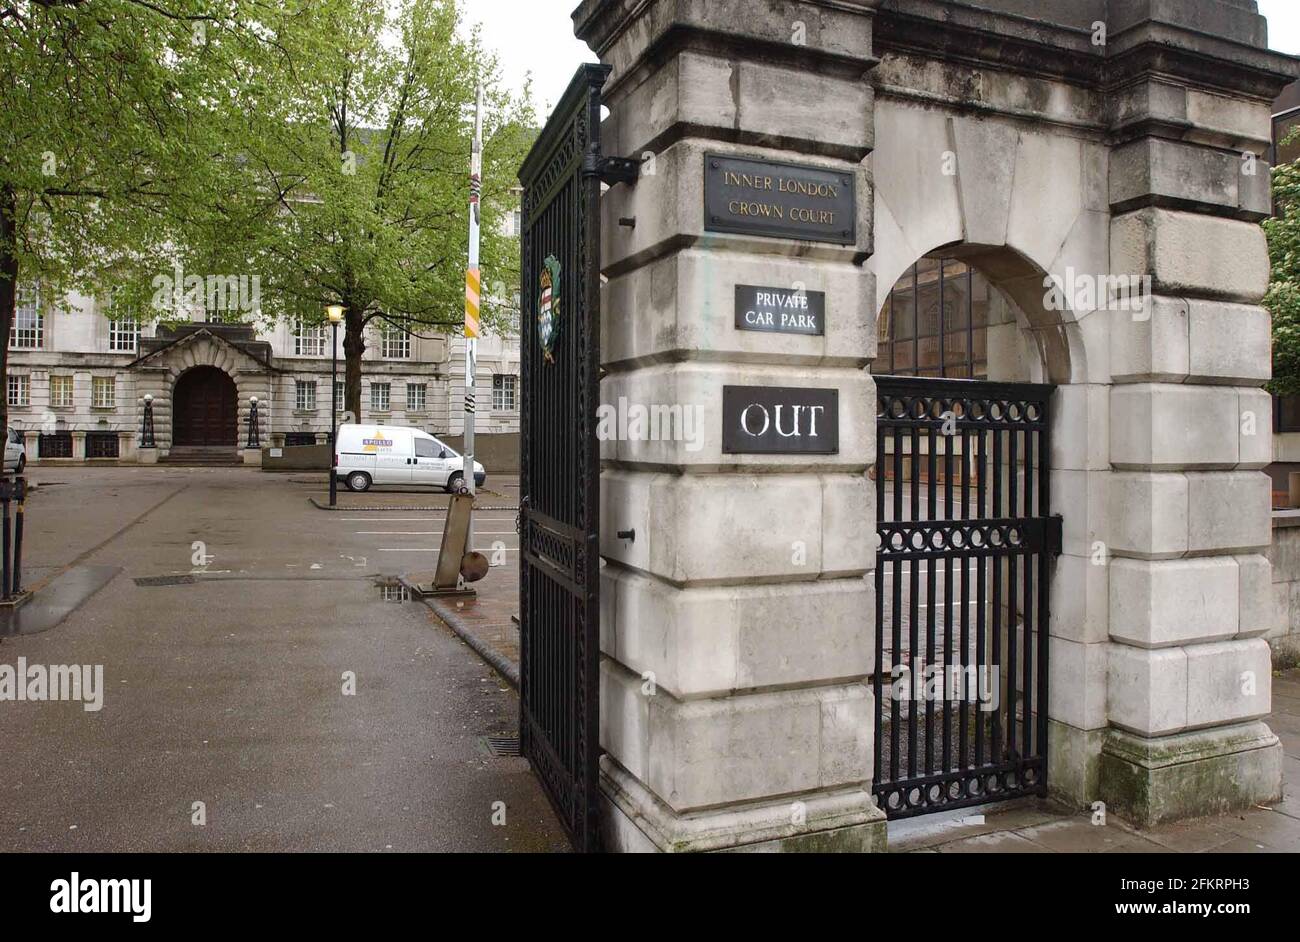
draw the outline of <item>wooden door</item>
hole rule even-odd
[[[237,390],[234,382],[225,372],[215,367],[205,366],[192,369],[181,376],[176,384],[173,400],[174,445],[235,447],[238,443],[238,415]]]

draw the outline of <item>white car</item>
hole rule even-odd
[[[463,477],[464,460],[460,454],[433,436],[419,429],[398,426],[345,424],[337,430],[337,446],[333,457],[334,473],[351,491],[364,492],[374,485],[402,484],[433,485],[454,492],[460,488]],[[482,464],[474,462],[475,483],[480,486],[486,481],[486,474]]]
[[[7,432],[3,462],[3,473],[21,473],[25,470],[26,460],[24,440],[21,432],[12,428],[8,428]]]

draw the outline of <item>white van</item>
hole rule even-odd
[[[462,456],[433,436],[418,429],[400,426],[345,424],[338,428],[337,437],[338,444],[334,457],[334,473],[351,491],[366,492],[372,485],[413,484],[440,486],[454,493],[462,484],[464,463]],[[475,461],[474,468],[476,486],[481,486],[486,480],[485,468]]]
[[[24,440],[21,432],[13,428],[9,428],[6,435],[3,462],[3,470],[6,474],[11,472],[21,474],[25,470],[26,460]]]

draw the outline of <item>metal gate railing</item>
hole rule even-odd
[[[875,759],[874,796],[890,819],[1046,792],[1048,587],[1051,556],[1060,552],[1060,518],[1050,516],[1049,437],[1052,386],[881,376],[876,377],[878,399],[876,484],[879,543],[876,568]]]
[[[523,190],[521,359],[520,588],[520,745],[577,851],[597,850],[598,681],[599,633],[599,454],[595,433],[599,362],[599,168],[588,161],[599,154],[600,90],[609,72],[608,66],[581,67],[520,171]]]

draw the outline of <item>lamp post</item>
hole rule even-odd
[[[260,427],[258,413],[258,398],[255,396],[250,396],[250,402],[249,425],[247,441],[247,448],[260,448]]]
[[[330,436],[329,499],[330,506],[335,506],[337,499],[337,487],[336,470],[337,466],[336,429],[338,409],[337,394],[337,332],[339,324],[342,320],[344,311],[343,306],[338,304],[327,305],[326,311],[332,330],[331,347],[332,359],[331,382],[331,429]]]
[[[142,398],[143,408],[143,415],[140,447],[151,448],[156,447],[153,414],[153,398],[152,394],[147,394]]]

